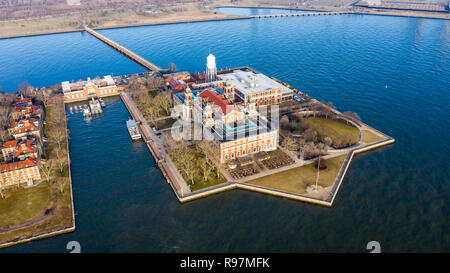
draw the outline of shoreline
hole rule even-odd
[[[254,19],[252,16],[240,15],[222,14],[226,16],[218,18],[214,16],[203,18],[184,20],[165,19],[160,22],[148,22],[133,24],[121,24],[92,27],[96,30],[109,29],[114,29],[160,25],[191,23],[201,22],[216,21],[241,20],[242,19]],[[410,13],[406,13],[401,11],[372,11],[368,10],[366,11],[352,11],[356,15],[370,15],[385,16],[402,17],[443,20],[450,20],[450,12],[447,16],[445,13],[428,14],[424,14],[413,11],[407,11]],[[306,11],[329,12],[342,12],[351,11],[348,9],[339,9],[321,8],[307,7],[299,8],[285,7],[277,5],[250,5],[226,5],[214,6],[213,9],[218,8],[249,8],[272,9],[301,10]],[[0,40],[5,39],[19,38],[57,34],[76,32],[83,32],[84,28],[68,28],[66,29],[60,29],[47,31],[33,32],[18,34],[0,35]]]

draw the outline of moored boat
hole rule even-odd
[[[132,141],[136,141],[140,139],[141,139],[141,135],[139,131],[138,127],[135,121],[131,119],[126,122],[126,123],[128,131],[132,140]]]

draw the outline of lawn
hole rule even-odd
[[[160,130],[169,128],[178,120],[171,118],[167,118],[165,119],[159,120],[157,121],[155,126],[157,130]]]
[[[8,198],[0,199],[0,228],[6,228],[24,223],[30,221],[43,215],[50,201],[51,189],[49,183],[44,182],[35,187],[25,189],[19,188],[20,189],[15,188],[4,191]]]
[[[384,138],[368,130],[363,130],[361,131],[362,135],[362,142],[368,143],[372,143],[383,139]]]
[[[0,243],[8,241],[26,236],[30,236],[59,229],[72,227],[74,224],[72,220],[72,204],[71,199],[70,184],[66,183],[63,193],[57,192],[56,197],[56,205],[52,213],[45,219],[37,223],[22,228],[0,233]],[[46,188],[47,191],[50,191],[51,184],[44,182],[33,188],[25,189],[21,189],[20,193],[17,197],[17,200],[22,203],[25,201],[26,194],[22,194],[22,191],[33,190],[39,187]],[[22,211],[9,212],[9,219],[15,219],[17,220]],[[35,217],[31,218],[39,218],[45,211],[45,208],[44,211],[35,210]],[[6,203],[10,201],[11,196],[5,199]],[[22,220],[29,221],[33,219],[27,219],[23,218]],[[18,205],[13,208],[20,208]],[[46,208],[47,204],[43,206]],[[33,205],[37,205],[34,202]]]
[[[170,150],[169,153],[174,163],[183,177],[190,187],[192,191],[195,191],[209,187],[223,183],[227,181],[225,177],[220,173],[218,178],[215,170],[210,173],[208,177],[207,181],[204,181],[201,167],[202,159],[206,156],[197,149],[195,145],[191,146],[178,148]],[[177,154],[180,152],[179,149],[188,149],[189,153],[193,154],[193,158],[192,162],[194,162],[194,168],[192,168],[196,170],[194,177],[194,184],[192,185],[190,180],[180,167],[181,161],[177,158]]]
[[[316,180],[317,170],[312,162],[311,164],[306,165],[288,170],[253,180],[249,181],[248,183],[260,186],[284,191],[299,194],[305,194],[308,185],[314,185]],[[347,155],[348,154],[332,158],[327,160],[327,168],[320,171],[319,185],[323,187],[327,187],[332,185]]]
[[[335,120],[323,118],[316,118],[312,117],[302,119],[298,122],[295,131],[296,133],[300,133],[309,128],[317,131],[319,141],[323,141],[324,138],[328,136],[332,139],[333,143],[332,146],[336,148],[339,147],[343,147],[355,144],[359,141],[359,129],[357,128]]]

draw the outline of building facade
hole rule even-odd
[[[93,97],[102,97],[118,95],[119,90],[111,76],[107,75],[102,79],[96,79],[92,80],[89,78],[85,81],[80,81],[73,83],[66,81],[61,84],[65,102],[71,102],[87,100]]]
[[[27,160],[9,163],[4,164],[0,165],[0,188],[8,188],[16,185],[20,185],[25,184],[32,187],[34,181],[40,180],[41,178],[37,162],[38,161],[29,159]]]

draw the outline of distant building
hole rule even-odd
[[[90,99],[92,97],[100,97],[113,96],[118,94],[119,90],[111,76],[107,75],[102,79],[96,79],[92,80],[89,78],[85,81],[80,81],[73,83],[66,81],[61,83],[65,102],[70,102],[86,100]]]

